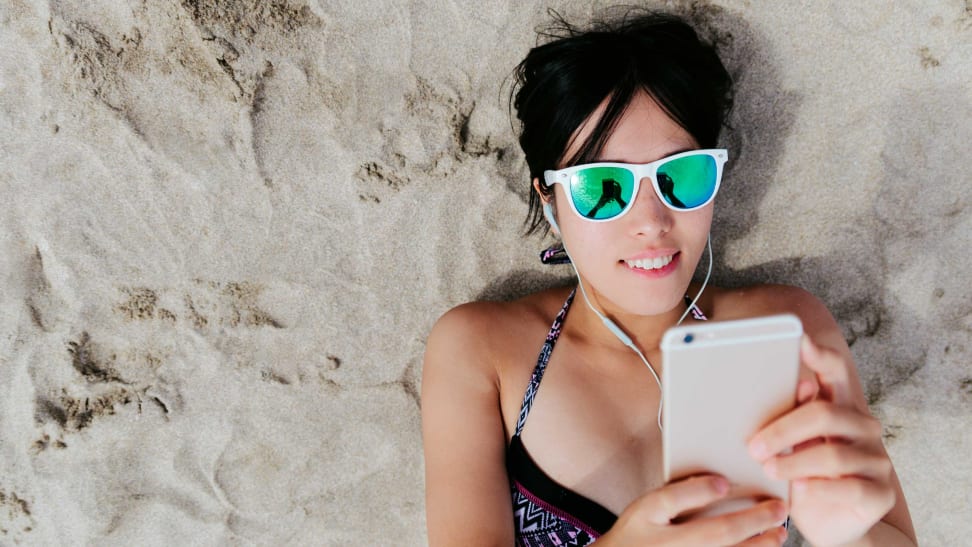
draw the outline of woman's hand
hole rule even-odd
[[[792,481],[790,515],[805,538],[814,545],[838,545],[859,539],[890,511],[896,500],[892,464],[883,447],[881,424],[859,404],[855,404],[849,372],[851,364],[838,352],[816,346],[805,336],[800,353],[803,364],[815,374],[818,392],[811,383],[800,382],[798,406],[759,431],[749,443],[750,453],[762,462],[769,477]]]
[[[786,531],[779,525],[786,517],[786,506],[779,500],[767,500],[741,511],[712,517],[699,518],[677,523],[673,522],[677,517],[700,509],[727,498],[729,491],[728,481],[720,476],[707,475],[693,477],[668,484],[637,499],[622,513],[614,527],[597,541],[597,545],[610,546],[677,545],[694,546],[716,545],[779,546],[786,538]]]

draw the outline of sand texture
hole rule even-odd
[[[3,0],[0,14],[0,545],[422,545],[425,541],[419,390],[424,339],[437,316],[464,300],[509,298],[566,280],[569,270],[541,267],[534,259],[546,241],[520,236],[529,181],[507,115],[505,78],[531,46],[549,5],[582,20],[603,3],[516,1],[481,2],[262,0]],[[816,2],[729,0],[678,4],[712,26],[738,85],[738,103],[726,141],[732,166],[717,204],[715,280],[725,286],[767,281],[804,286],[827,302],[851,343],[874,411],[881,418],[923,545],[961,545],[972,539],[972,299],[968,273],[971,269],[972,4],[965,0]]]

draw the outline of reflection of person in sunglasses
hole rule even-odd
[[[627,203],[623,198],[621,184],[617,181],[613,179],[603,179],[601,196],[598,202],[586,215],[589,218],[594,218],[599,210],[606,205],[612,202],[616,202],[620,209],[626,207]]]
[[[686,206],[674,195],[674,182],[666,173],[658,173],[657,176],[658,184],[662,195],[666,197],[672,205],[683,208]]]
[[[683,151],[715,148],[732,98],[731,78],[712,46],[705,44],[685,21],[668,15],[631,11],[619,20],[595,22],[588,31],[559,20],[518,67],[511,99],[519,125],[519,140],[530,175],[530,232],[551,228],[562,241],[562,253],[546,250],[544,258],[567,256],[577,275],[577,286],[549,288],[509,302],[472,302],[456,307],[441,317],[428,337],[423,371],[421,404],[426,470],[426,513],[430,545],[609,545],[780,545],[788,532],[779,524],[788,516],[811,544],[915,545],[914,529],[894,469],[882,443],[880,424],[870,415],[852,357],[838,325],[820,301],[801,289],[772,284],[725,290],[692,281],[712,227],[713,203],[688,211],[673,210],[661,200],[680,206],[673,180],[665,173],[656,173],[659,194],[645,187],[624,201],[618,181],[605,177],[595,207],[586,213],[569,204],[563,184],[545,184],[544,171],[595,163],[647,164]],[[687,321],[734,319],[785,313],[799,316],[807,335],[801,355],[804,374],[795,391],[796,405],[749,438],[750,455],[773,478],[792,481],[791,499],[738,500],[725,478],[708,475],[663,482],[660,429],[654,421],[660,411],[659,344],[668,327]],[[745,503],[732,513],[701,518],[698,514],[725,500]],[[760,390],[726,390],[740,405]],[[614,203],[628,208],[623,216],[604,215]],[[708,416],[731,409],[709,406]]]

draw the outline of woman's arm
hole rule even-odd
[[[468,304],[451,310],[436,323],[428,339],[423,370],[421,405],[426,473],[426,503],[427,525],[430,545],[494,545],[507,547],[514,542],[512,504],[505,463],[505,434],[500,409],[498,376],[489,346],[483,339],[485,328],[481,305]]]
[[[792,303],[790,311],[799,314],[811,343],[805,343],[801,355],[804,365],[813,371],[813,386],[803,379],[799,390],[801,403],[797,408],[766,427],[756,437],[768,446],[762,457],[775,476],[797,481],[795,487],[806,487],[794,496],[793,518],[807,539],[828,537],[836,533],[837,521],[853,521],[856,516],[865,521],[869,512],[880,511],[878,521],[861,537],[851,544],[916,545],[915,532],[900,484],[883,444],[881,424],[870,414],[858,374],[849,349],[836,322],[823,304],[807,292],[791,287],[773,287],[772,301]],[[795,446],[792,455],[781,455],[780,451]]]

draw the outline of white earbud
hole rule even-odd
[[[545,202],[542,207],[543,213],[545,217],[550,224],[558,233],[560,232],[559,227],[556,221],[552,206],[549,202]]]

